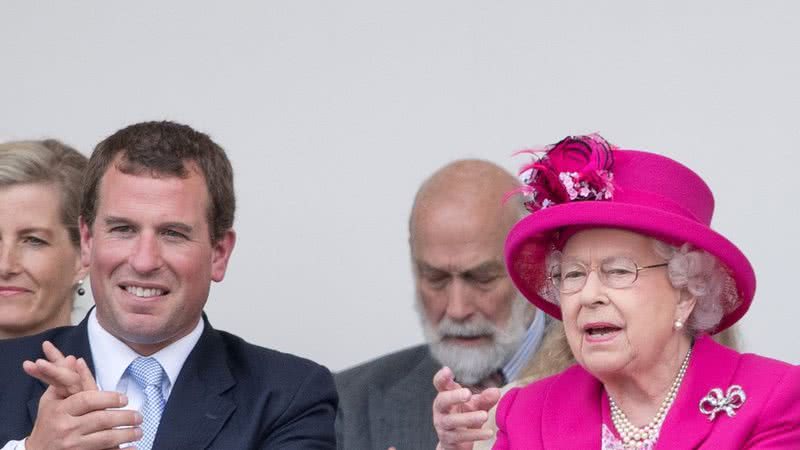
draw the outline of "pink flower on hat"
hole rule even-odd
[[[526,196],[525,206],[531,213],[554,205],[574,201],[597,200],[610,200],[613,196],[613,158],[612,147],[607,141],[597,134],[580,136],[570,136],[542,150],[527,150],[520,152],[533,155],[538,158],[522,167],[520,174],[525,185],[516,191]]]

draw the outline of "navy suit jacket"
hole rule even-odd
[[[173,386],[162,416],[153,449],[336,449],[334,426],[337,396],[332,377],[327,369],[311,361],[250,344],[231,334],[213,329],[204,316],[205,327],[199,341],[189,355]],[[30,434],[37,414],[39,399],[46,388],[44,384],[28,376],[22,369],[22,362],[42,357],[41,342],[49,339],[66,355],[71,354],[85,359],[94,372],[94,366],[88,341],[87,322],[85,318],[78,326],[53,329],[31,337],[0,341],[0,447],[10,440],[19,440]]]

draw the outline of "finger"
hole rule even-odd
[[[49,361],[54,362],[59,361],[65,359],[64,355],[60,351],[56,346],[49,341],[44,341],[42,344],[42,348],[45,355]]]
[[[51,367],[60,368],[62,367],[57,366],[53,363],[45,359],[40,358],[33,361],[28,360],[27,362],[33,364],[29,366],[31,372],[29,375],[38,377],[41,376],[48,376],[48,371],[43,372],[42,369],[44,367]],[[25,368],[25,363],[23,363],[23,368]],[[65,368],[61,369],[68,370],[70,369]]]
[[[442,391],[447,390],[446,387],[449,381],[453,379],[453,375],[451,370],[446,365],[439,370],[435,374],[433,378],[433,384],[437,391],[441,392]]]
[[[474,394],[467,403],[466,407],[471,410],[481,410],[488,411],[497,404],[501,396],[500,388],[487,388],[479,394]]]
[[[80,377],[75,368],[62,366],[44,359],[37,359],[35,363],[40,372],[46,377],[53,379],[55,383],[64,386],[66,386],[79,383]]]
[[[123,394],[112,391],[83,391],[67,398],[65,406],[66,412],[73,416],[81,416],[92,411],[124,407],[127,403],[127,397]]]
[[[79,448],[84,449],[119,449],[120,446],[127,443],[132,443],[140,440],[142,436],[142,430],[137,426],[132,428],[120,428],[100,431],[83,436]]]
[[[36,365],[42,375],[42,379],[66,394],[64,397],[74,394],[81,391],[80,380],[80,376],[74,368],[60,367],[47,360],[40,359],[36,361]]]
[[[440,442],[445,446],[451,446],[485,440],[491,438],[494,433],[492,430],[486,429],[462,429],[462,430],[442,432],[439,436]]]
[[[93,375],[86,362],[83,358],[79,358],[76,365],[78,373],[80,377],[83,390],[99,390]]]
[[[79,375],[73,370],[57,366],[46,360],[40,359],[35,362],[27,361],[23,362],[23,370],[29,375],[53,387],[60,398],[65,398],[81,390],[79,385],[80,379]]]
[[[43,350],[47,359],[58,367],[64,367],[78,372],[78,361],[76,357],[72,355],[64,356],[55,345],[46,340],[43,344]]]
[[[76,370],[76,366],[77,360],[73,355],[69,355],[64,358],[53,362],[57,367],[61,367],[73,370]]]
[[[118,409],[92,411],[80,416],[80,423],[79,427],[81,434],[87,435],[93,433],[120,427],[135,427],[141,425],[143,418],[139,412],[134,410]]]
[[[30,376],[38,379],[39,373],[39,371],[34,361],[26,360],[23,363],[22,367],[24,372]]]
[[[435,398],[433,404],[433,410],[434,414],[448,414],[454,406],[464,406],[470,399],[472,395],[469,389],[463,388],[451,390],[438,393]]]
[[[462,387],[460,384],[456,383],[454,379],[454,375],[452,371],[449,367],[446,366],[441,369],[434,375],[433,382],[434,386],[438,392],[449,390],[458,389]]]
[[[72,355],[64,356],[56,346],[48,341],[44,341],[42,346],[45,356],[48,360],[57,366],[75,370],[77,361],[76,357]]]
[[[462,429],[480,429],[488,419],[488,413],[485,411],[472,411],[468,412],[450,414],[441,416],[435,425],[438,433],[440,431],[452,431]]]

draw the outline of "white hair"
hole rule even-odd
[[[421,298],[417,296],[416,306],[432,356],[441,364],[450,367],[458,382],[468,385],[475,385],[503,367],[513,356],[519,348],[527,332],[536,310],[520,293],[512,299],[511,314],[506,323],[501,326],[496,325],[488,318],[480,314],[465,322],[458,322],[444,316],[438,324],[431,323],[424,311]],[[448,342],[445,338],[454,336],[488,336],[490,340],[489,344],[477,346],[465,346]]]
[[[669,245],[659,240],[653,239],[656,253],[668,262],[668,276],[673,287],[682,290],[695,298],[695,306],[687,321],[686,327],[687,333],[694,335],[710,331],[717,327],[725,314],[735,309],[740,302],[734,279],[724,265],[713,255],[702,249],[698,249],[687,243],[680,246]]]

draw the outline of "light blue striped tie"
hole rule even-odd
[[[162,391],[162,381],[164,374],[163,368],[154,357],[138,357],[129,365],[128,370],[131,375],[134,379],[143,389],[145,396],[145,400],[140,411],[143,417],[143,422],[141,426],[143,433],[141,440],[136,443],[137,450],[151,450],[157,431],[165,403]]]

